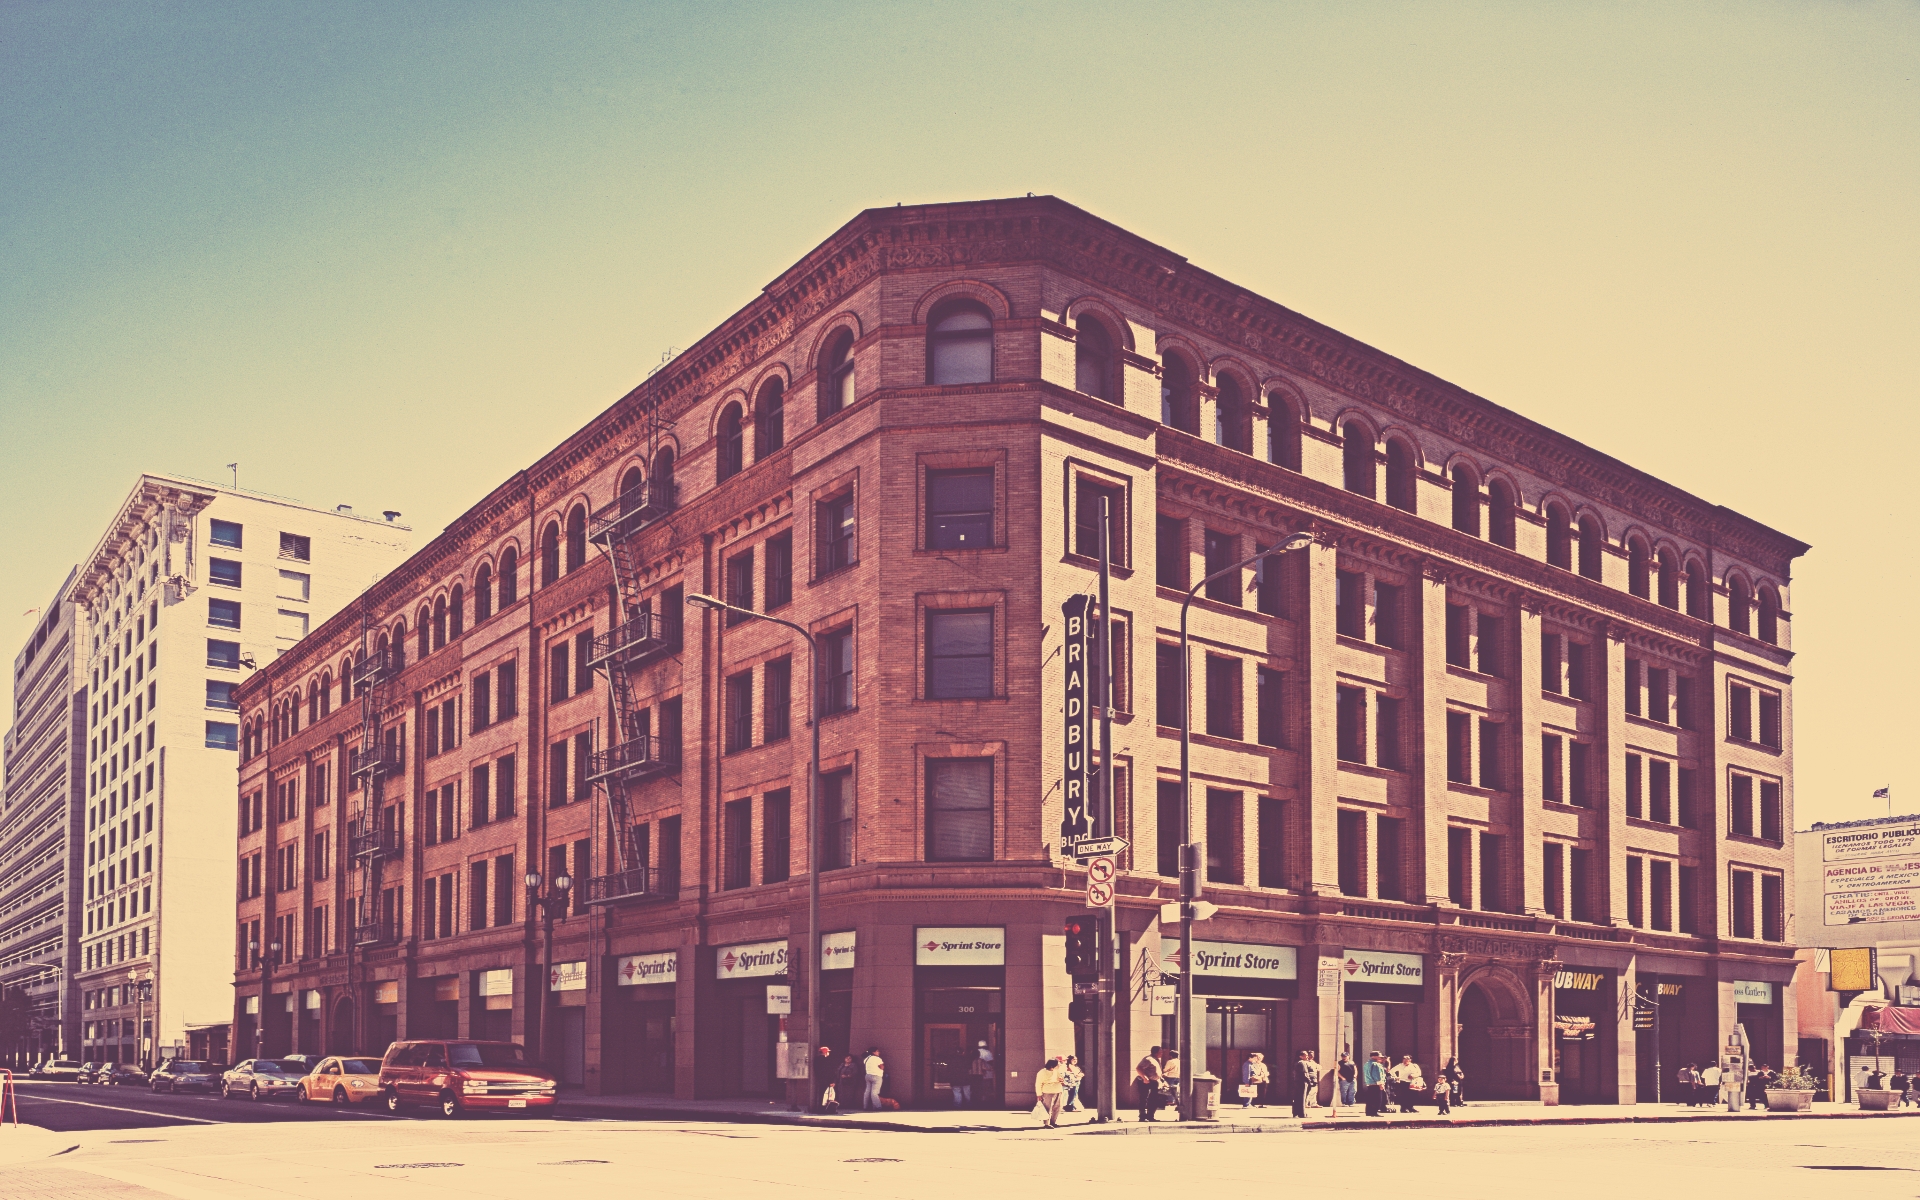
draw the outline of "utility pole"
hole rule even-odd
[[[1111,546],[1111,497],[1102,493],[1099,551],[1098,694],[1101,710],[1101,759],[1102,801],[1097,818],[1096,836],[1112,839],[1117,835],[1115,783],[1112,740],[1112,719],[1114,700],[1110,612]],[[1117,1011],[1121,1000],[1121,934],[1118,922],[1118,894],[1106,908],[1101,924],[1104,939],[1100,953],[1100,989],[1096,1030],[1098,1087],[1096,1117],[1101,1123],[1115,1121],[1118,1089]]]

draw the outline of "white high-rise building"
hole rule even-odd
[[[79,1011],[78,1057],[114,1061],[155,1059],[189,1052],[221,1058],[231,1015],[236,813],[233,802],[240,732],[234,693],[241,680],[333,615],[409,554],[410,530],[389,513],[381,520],[173,476],[142,474],[96,547],[79,567],[65,598],[80,610],[74,685],[81,690],[76,832],[83,845],[69,860],[80,881],[70,890],[80,911],[68,963]]]

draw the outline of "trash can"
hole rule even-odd
[[[1194,1115],[1193,1120],[1217,1120],[1217,1106],[1220,1078],[1202,1072],[1192,1078]]]

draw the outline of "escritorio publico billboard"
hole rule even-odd
[[[1907,821],[1879,827],[1832,830],[1821,834],[1823,923],[1827,926],[1920,920],[1920,821]]]

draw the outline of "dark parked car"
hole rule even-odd
[[[218,1088],[221,1076],[216,1064],[201,1060],[167,1059],[148,1077],[151,1091],[173,1093],[184,1091],[210,1093]]]
[[[224,1099],[241,1094],[254,1101],[293,1096],[299,1081],[307,1072],[305,1064],[277,1059],[247,1059],[222,1075],[220,1094]]]
[[[92,1061],[83,1064],[75,1077],[75,1082],[83,1085],[98,1083],[110,1064],[100,1061]]]
[[[522,1046],[506,1041],[447,1040],[396,1042],[389,1047],[381,1067],[379,1083],[382,1103],[389,1113],[397,1114],[408,1105],[432,1105],[448,1117],[479,1111],[524,1111],[524,1115],[554,1115],[557,1082],[551,1070],[529,1060]]]
[[[103,1085],[118,1086],[144,1086],[148,1081],[148,1074],[137,1063],[114,1063],[104,1071],[96,1075],[95,1082]]]

